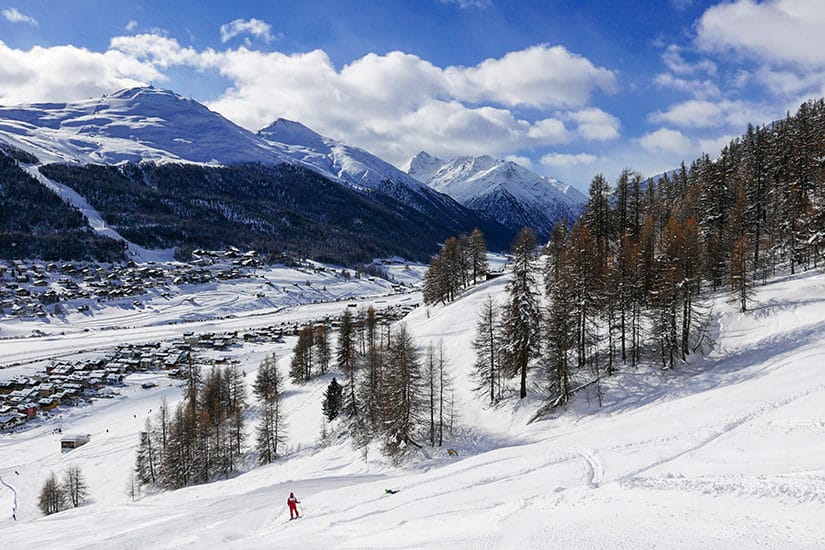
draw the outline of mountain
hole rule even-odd
[[[0,140],[37,156],[45,162],[63,162],[106,165],[140,161],[227,164],[239,162],[256,162],[279,163],[287,160],[252,133],[238,126],[199,103],[169,91],[150,87],[139,87],[120,91],[108,96],[70,103],[46,103],[0,108]]]
[[[478,226],[483,230],[491,242],[506,246],[510,232],[487,216],[469,212],[448,195],[438,191],[365,150],[322,135],[298,122],[278,118],[274,123],[258,132],[268,145],[285,157],[289,158],[325,176],[366,193],[379,192],[390,196],[417,210],[420,214],[433,222],[439,217],[461,227]]]
[[[408,173],[438,191],[447,194],[463,205],[502,224],[513,232],[525,226],[532,227],[540,237],[547,237],[555,224],[565,218],[571,222],[577,218],[587,201],[587,197],[571,186],[533,172],[513,162],[486,156],[473,157],[469,156],[457,157],[444,161],[423,151],[410,160]]]
[[[280,120],[257,134],[241,128],[205,106],[167,90],[147,87],[123,90],[101,98],[69,103],[46,103],[0,108],[0,150],[12,161],[7,171],[23,171],[51,192],[76,197],[70,205],[85,216],[85,231],[99,226],[128,241],[128,250],[176,247],[182,249],[235,245],[277,254],[298,255],[349,263],[392,254],[425,261],[444,239],[479,227],[484,231],[492,248],[504,248],[511,236],[506,228],[477,214],[366,151],[323,137],[297,122]],[[19,233],[19,223],[7,224],[0,218],[0,233]],[[66,258],[101,256],[88,250],[73,250]],[[36,256],[44,247],[35,242],[25,249]],[[50,249],[49,257],[60,257],[61,252]]]

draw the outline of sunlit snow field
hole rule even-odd
[[[474,354],[470,346],[478,308],[489,293],[502,301],[506,277],[484,283],[453,304],[418,308],[405,319],[421,345],[443,338],[456,388],[457,419],[454,434],[442,448],[430,449],[401,466],[388,464],[375,447],[365,451],[333,438],[320,442],[322,392],[333,373],[300,387],[289,386],[285,402],[290,430],[290,454],[274,465],[251,469],[230,479],[177,491],[146,495],[133,503],[126,491],[139,431],[149,410],[159,406],[161,397],[180,399],[180,389],[160,374],[132,375],[121,398],[63,411],[62,431],[92,433],[90,444],[62,455],[50,424],[0,436],[0,476],[18,492],[18,522],[11,521],[12,492],[0,485],[0,537],[5,547],[118,548],[361,548],[365,547],[466,548],[825,547],[825,276],[815,273],[775,279],[758,289],[752,311],[740,314],[722,295],[713,300],[710,332],[718,346],[709,354],[663,374],[655,367],[625,368],[606,383],[604,408],[579,398],[569,408],[528,424],[540,404],[540,372],[534,372],[532,395],[522,402],[510,399],[493,408],[474,393],[470,375]],[[37,493],[49,471],[60,472],[67,464],[79,464],[89,481],[91,505],[43,518],[36,509]],[[181,326],[137,321],[134,328],[102,331],[94,329],[52,336],[49,346],[93,346],[96,338],[173,338]],[[280,355],[284,374],[292,339],[280,345],[250,345],[233,350],[251,381],[259,361],[273,350]],[[35,354],[34,339],[0,342],[0,356],[4,362]],[[298,306],[266,315],[311,318],[318,311],[339,312],[344,303]],[[259,305],[228,319],[203,321],[205,327],[233,326],[256,318],[252,313]],[[289,523],[285,501],[291,490],[300,498],[304,517]],[[159,387],[143,391],[140,382],[157,376]],[[218,288],[194,299],[224,300]],[[129,326],[130,320],[111,314],[112,323]],[[447,456],[446,448],[457,449],[458,457]]]

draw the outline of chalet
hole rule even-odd
[[[0,430],[5,430],[13,428],[20,425],[24,423],[24,419],[21,415],[17,414],[9,414],[0,416]]]
[[[42,398],[38,400],[38,406],[43,410],[51,410],[57,407],[58,401],[53,397],[49,397],[47,398]]]
[[[39,396],[43,398],[48,397],[52,395],[56,392],[56,388],[51,384],[40,384],[37,388]]]
[[[9,394],[15,390],[15,383],[10,380],[0,380],[0,395],[4,395]]]
[[[66,434],[61,439],[61,450],[68,450],[75,449],[83,445],[87,444],[90,440],[90,434]]]
[[[36,416],[36,412],[37,408],[36,404],[32,402],[26,402],[19,404],[16,408],[18,413],[22,414],[26,418],[32,418]]]

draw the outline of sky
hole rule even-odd
[[[728,140],[745,132],[748,123],[765,124],[795,110],[802,101],[825,95],[825,0],[634,0],[531,0],[239,1],[177,1],[47,0],[0,2],[0,105],[85,99],[148,83],[197,100],[248,130],[257,131],[280,117],[299,121],[320,133],[366,149],[400,167],[421,149],[440,157],[487,154],[508,159],[586,190],[594,174],[601,172],[612,182],[626,166],[651,176],[707,153],[714,157]]]

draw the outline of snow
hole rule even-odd
[[[117,164],[129,161],[182,162],[213,164],[229,164],[235,162],[258,162],[279,163],[287,160],[254,134],[238,126],[197,102],[178,95],[171,91],[150,87],[125,89],[110,95],[71,103],[53,103],[0,107],[0,140],[38,156],[43,163],[55,162],[109,164]]]
[[[85,218],[92,230],[102,236],[117,240],[121,240],[127,243],[127,251],[130,259],[141,262],[156,261],[154,262],[173,261],[174,249],[147,249],[129,241],[123,237],[113,228],[107,224],[100,213],[89,204],[87,200],[70,187],[45,177],[35,165],[21,166],[26,172],[57,195],[65,202],[78,209]]]
[[[339,141],[320,135],[300,123],[284,119],[277,119],[273,124],[259,131],[258,135],[265,139],[269,145],[284,155],[332,179],[360,189],[379,189],[384,182],[389,181],[400,183],[413,190],[421,190],[422,183],[383,160],[360,148],[349,146]]]
[[[408,173],[438,191],[446,194],[468,208],[481,209],[498,221],[506,224],[513,215],[513,201],[529,215],[528,219],[514,220],[519,227],[527,225],[547,232],[562,216],[575,219],[587,201],[587,197],[573,187],[555,179],[540,175],[511,161],[496,159],[487,155],[475,157],[467,156],[457,157],[444,161],[422,151],[409,162]]]
[[[757,290],[753,311],[741,314],[724,294],[713,298],[712,336],[718,345],[709,355],[664,373],[654,366],[623,370],[605,383],[605,406],[600,409],[580,398],[565,410],[528,425],[541,400],[535,389],[542,382],[534,372],[530,397],[520,403],[511,398],[493,408],[474,397],[469,375],[473,358],[470,342],[479,305],[490,295],[501,302],[507,277],[480,284],[453,304],[417,309],[405,319],[421,345],[443,338],[456,387],[460,426],[443,448],[426,449],[426,455],[401,465],[390,465],[371,448],[367,455],[334,438],[320,444],[320,394],[330,375],[304,386],[290,387],[285,402],[290,424],[290,454],[278,463],[206,485],[148,495],[133,503],[126,494],[125,483],[144,416],[165,395],[174,402],[181,389],[166,382],[148,391],[138,386],[150,373],[129,378],[124,398],[63,411],[63,431],[92,433],[91,443],[61,456],[49,425],[0,436],[0,476],[19,491],[19,523],[9,519],[12,493],[0,485],[0,537],[20,547],[112,548],[187,548],[204,547],[249,548],[560,548],[737,547],[812,548],[825,546],[825,491],[823,394],[825,387],[825,275],[815,273],[777,278]],[[40,519],[33,502],[46,474],[77,463],[88,476],[93,504]],[[263,356],[276,350],[285,369],[292,341],[272,347],[257,345],[233,351],[249,375]],[[301,501],[302,519],[289,522],[285,500],[292,490]],[[84,345],[80,335],[66,336],[76,346]],[[459,450],[459,457],[447,457],[446,448]],[[295,306],[295,315],[305,308],[331,305]]]
[[[438,191],[446,193],[462,204],[472,198],[489,193],[499,188],[503,188],[516,198],[523,201],[540,201],[544,203],[562,202],[572,205],[581,205],[587,201],[587,197],[570,185],[566,185],[553,178],[539,175],[513,162],[494,158],[486,155],[477,157],[462,156],[442,161],[423,152],[411,161],[410,168],[425,182]]]

